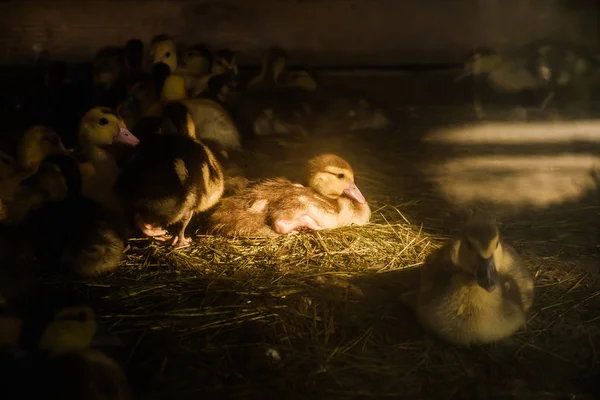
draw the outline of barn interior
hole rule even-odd
[[[600,398],[600,305],[599,254],[600,91],[599,6],[594,0],[254,0],[97,0],[9,0],[0,2],[0,77],[3,127],[0,131],[0,246],[1,362],[8,372],[4,398],[21,398],[26,394],[55,399],[592,399]],[[111,260],[102,243],[85,242],[105,226],[103,210],[80,216],[81,209],[60,201],[72,197],[67,168],[52,156],[85,153],[82,135],[87,117],[97,115],[101,126],[118,119],[120,128],[144,144],[146,138],[168,129],[160,106],[184,101],[200,143],[218,142],[212,150],[225,173],[225,192],[243,191],[268,178],[282,177],[306,185],[306,160],[330,152],[346,160],[371,211],[369,223],[269,237],[217,235],[208,228],[215,205],[194,215],[186,231],[192,243],[177,249],[131,228],[117,248],[118,259]],[[534,300],[524,325],[503,340],[465,345],[450,343],[424,327],[406,298],[423,284],[420,274],[428,256],[459,234],[465,221],[478,212],[494,217],[503,240],[515,248],[535,282]],[[22,165],[35,145],[23,139],[28,131],[49,136],[46,149],[30,170]],[[137,147],[114,150],[123,169]],[[86,194],[84,161],[79,161],[75,179]],[[239,143],[219,143],[220,134],[239,136]],[[90,259],[103,264],[86,271],[78,264]],[[157,86],[158,65],[170,67]],[[110,191],[93,182],[90,194]],[[51,175],[61,173],[58,195]],[[84,348],[88,358],[68,358]]]

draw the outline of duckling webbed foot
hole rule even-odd
[[[185,231],[193,215],[191,210],[184,218],[181,223],[182,225],[178,235],[173,238],[171,245],[175,248],[181,248],[187,246],[191,243],[191,238],[185,236]]]

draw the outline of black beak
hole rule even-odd
[[[496,268],[494,258],[493,256],[487,259],[481,258],[480,259],[477,266],[476,273],[476,277],[478,285],[490,293],[494,291],[496,287],[499,283],[499,279]]]

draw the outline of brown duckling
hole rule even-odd
[[[248,188],[233,196],[223,199],[210,218],[211,231],[216,234],[231,236],[276,236],[293,233],[302,229],[321,230],[353,225],[364,225],[369,222],[371,210],[363,195],[354,182],[354,173],[351,167],[345,160],[334,154],[323,154],[308,161],[308,176],[309,188],[284,178],[269,179]]]
[[[180,224],[181,228],[170,244],[176,247],[186,246],[191,240],[185,236],[185,230],[194,214],[207,210],[216,204],[223,194],[224,186],[222,169],[210,149],[195,138],[194,125],[187,108],[181,104],[176,102],[167,104],[163,108],[163,117],[176,126],[170,130],[167,123],[161,133],[149,135],[141,142],[129,163],[124,167],[115,184],[115,191],[132,213],[137,225],[146,236],[165,241],[167,232],[164,227],[175,224]],[[178,121],[188,121],[184,125]]]
[[[287,53],[282,49],[278,47],[271,47],[261,60],[261,69],[259,74],[248,82],[248,88],[259,88],[269,90],[276,88],[293,88],[311,92],[316,90],[318,87],[317,79],[307,70],[288,71],[286,68],[288,57]]]
[[[495,342],[510,336],[525,325],[527,316],[533,302],[534,292],[534,279],[514,249],[501,239],[496,223],[491,218],[479,215],[474,217],[464,225],[460,238],[449,242],[444,246],[430,255],[422,269],[421,283],[416,304],[416,313],[423,326],[444,340],[461,345]]]

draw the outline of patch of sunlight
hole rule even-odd
[[[586,120],[582,121],[559,121],[537,122],[496,122],[476,123],[437,130],[426,135],[423,140],[427,142],[433,142],[459,144],[530,144],[535,143],[552,144],[565,143],[579,141],[600,142],[600,120]]]

